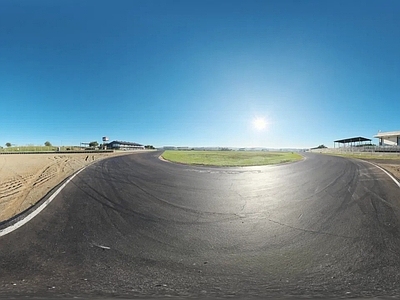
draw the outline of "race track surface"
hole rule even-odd
[[[251,296],[271,297],[288,296],[324,296],[339,297],[400,295],[400,189],[385,173],[368,163],[344,158],[306,153],[303,161],[286,165],[237,168],[211,168],[180,165],[159,160],[160,151],[109,158],[93,164],[75,177],[43,212],[21,228],[0,238],[0,297],[78,297],[97,296],[101,297],[184,296],[236,297]]]

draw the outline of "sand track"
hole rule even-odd
[[[27,155],[14,154],[0,155],[0,222],[8,219],[25,210],[36,203],[49,192],[52,188],[84,166],[101,159],[116,155],[129,154],[128,153],[110,153],[82,154],[25,154]]]

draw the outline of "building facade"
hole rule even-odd
[[[145,148],[143,145],[136,143],[121,141],[113,141],[107,144],[107,149],[122,150],[144,150]]]
[[[391,132],[380,132],[376,135],[374,137],[379,139],[379,146],[400,146],[400,131],[395,131]]]

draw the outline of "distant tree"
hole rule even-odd
[[[98,146],[98,142],[97,141],[93,141],[89,143],[89,147],[94,148],[96,148]]]
[[[45,146],[50,147],[53,145],[48,141],[47,140],[44,144]]]
[[[328,148],[326,146],[322,144],[323,145],[320,145],[316,148],[319,149]]]
[[[11,143],[8,142],[4,145],[6,145],[6,147],[11,147]]]
[[[147,145],[146,144],[145,149],[154,149],[156,148],[152,145]]]

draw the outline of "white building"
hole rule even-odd
[[[380,132],[376,135],[374,137],[379,139],[379,146],[400,146],[400,131],[395,131],[391,132]]]

